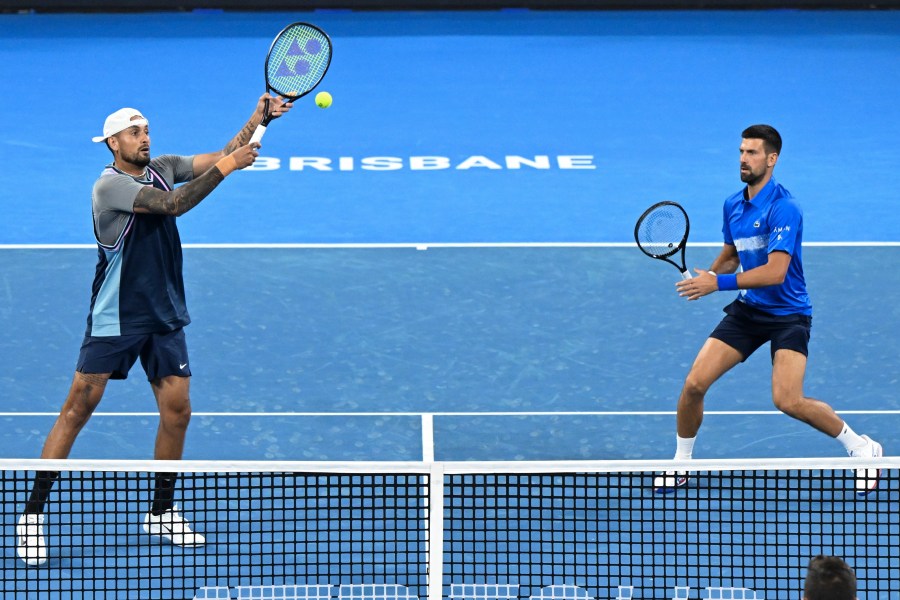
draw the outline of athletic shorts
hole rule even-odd
[[[776,351],[782,349],[794,350],[808,357],[808,346],[810,338],[812,316],[800,314],[784,315],[774,315],[750,306],[740,300],[736,300],[722,310],[727,314],[710,335],[736,349],[743,355],[742,363],[748,358],[761,346],[767,342],[771,342],[771,356],[773,360]]]
[[[191,377],[184,329],[180,328],[171,332],[147,334],[103,337],[86,336],[82,344],[76,370],[83,373],[111,373],[111,379],[126,379],[129,371],[139,357],[149,382],[168,376]]]

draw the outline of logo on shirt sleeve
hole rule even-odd
[[[782,233],[789,234],[791,229],[791,226],[785,226],[783,227],[774,227],[772,232],[776,234],[776,240],[782,240],[783,238]]]

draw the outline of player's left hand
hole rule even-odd
[[[268,111],[269,116],[273,119],[279,118],[288,112],[293,106],[292,102],[288,102],[280,96],[272,96],[268,93],[264,93],[260,98],[257,105],[257,113],[262,116]]]
[[[710,272],[702,269],[693,269],[698,274],[692,278],[676,282],[676,288],[680,297],[685,297],[689,300],[696,300],[702,297],[718,290],[718,285],[716,276]]]

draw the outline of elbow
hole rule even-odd
[[[183,215],[186,210],[182,210],[178,203],[174,201],[168,201],[158,207],[158,209],[154,211],[147,211],[160,215],[177,217]]]
[[[779,271],[772,274],[772,277],[769,285],[776,286],[781,285],[785,282],[787,273],[784,271]]]
[[[168,214],[174,217],[179,217],[188,212],[191,207],[190,203],[186,201],[182,191],[183,188],[179,188],[172,193],[168,207]]]

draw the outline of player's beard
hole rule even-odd
[[[150,155],[149,150],[143,152],[139,150],[128,156],[123,156],[126,162],[137,166],[141,168],[144,168],[148,166],[150,162]]]
[[[751,186],[752,186],[761,181],[765,175],[765,171],[759,173],[755,173],[751,167],[747,166],[747,171],[740,170],[740,177],[741,181]]]

